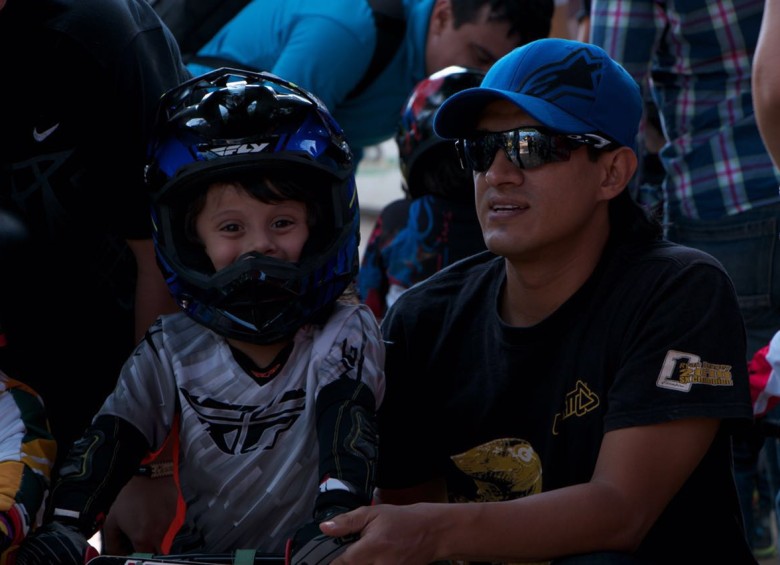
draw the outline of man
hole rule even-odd
[[[173,38],[145,0],[0,0],[0,59],[6,80],[0,95],[0,266],[0,325],[5,332],[6,346],[0,345],[0,365],[7,374],[27,383],[42,396],[58,448],[56,473],[72,442],[78,439],[115,384],[122,365],[159,313],[177,310],[154,258],[148,195],[142,181],[147,138],[161,94],[189,76]]]
[[[754,563],[744,532],[731,470],[729,430],[751,419],[743,326],[733,286],[721,266],[707,254],[662,240],[659,227],[632,200],[626,188],[637,167],[635,140],[643,106],[638,84],[599,47],[565,39],[542,39],[515,50],[495,63],[479,87],[456,93],[439,109],[433,126],[441,137],[458,139],[465,162],[474,170],[477,211],[488,251],[446,268],[402,294],[384,319],[387,390],[380,416],[379,504],[342,515],[320,525],[324,533],[339,536],[361,531],[361,538],[333,563],[429,563],[438,559],[523,562],[610,563]]]
[[[549,35],[555,0],[398,0],[403,39],[387,65],[373,81],[360,91],[356,91],[370,64],[379,37],[371,5],[378,5],[381,12],[391,12],[392,2],[356,0],[253,0],[206,44],[188,66],[196,74],[220,66],[233,64],[272,72],[303,87],[317,95],[332,112],[347,134],[351,145],[359,156],[363,148],[391,138],[396,129],[398,116],[404,103],[416,84],[430,74],[452,64],[486,70],[500,57],[515,47]]]

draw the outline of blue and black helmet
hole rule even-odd
[[[304,324],[321,320],[354,278],[358,269],[359,213],[352,153],[342,130],[319,99],[307,91],[272,74],[223,68],[192,78],[164,94],[149,145],[145,179],[152,196],[153,239],[158,263],[173,297],[190,317],[223,336],[260,344],[273,343],[289,337]],[[308,202],[317,206],[321,219],[296,264],[254,253],[216,272],[188,225],[187,209],[204,194],[211,182],[233,179],[248,185],[272,176],[302,179]]]

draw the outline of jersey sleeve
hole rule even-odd
[[[51,478],[51,471],[56,455],[56,443],[50,431],[43,402],[36,392],[25,384],[10,378],[0,371],[0,513],[25,513],[24,519],[17,525],[26,526],[20,531],[13,532],[15,541],[21,540],[42,507]]]
[[[153,451],[159,449],[168,436],[174,421],[177,403],[177,395],[173,369],[170,358],[166,353],[161,326],[161,319],[158,319],[123,366],[116,387],[103,404],[96,418],[101,415],[116,416],[130,423],[142,433]]]
[[[341,378],[350,378],[365,383],[371,390],[378,408],[384,397],[385,386],[384,371],[385,352],[379,327],[373,314],[367,306],[363,305],[348,306],[340,305],[329,320],[324,332],[333,336],[318,342],[328,344],[329,350],[323,353],[318,369],[318,392],[327,385]]]

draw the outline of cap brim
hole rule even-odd
[[[562,110],[553,104],[533,96],[485,87],[475,87],[458,92],[446,100],[437,111],[434,117],[433,127],[436,134],[443,138],[452,139],[467,137],[475,131],[477,122],[486,106],[492,102],[503,100],[508,101],[527,113],[543,125],[557,131],[569,133],[588,133],[596,130],[593,126]]]

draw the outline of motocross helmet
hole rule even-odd
[[[415,163],[422,154],[434,147],[443,144],[453,145],[452,158],[457,159],[453,141],[441,139],[433,130],[433,118],[440,105],[450,96],[464,89],[479,86],[484,76],[483,71],[457,66],[449,66],[433,74],[418,83],[409,97],[402,111],[395,139],[398,148],[403,191],[412,198],[420,197],[418,183],[411,182]]]
[[[148,149],[145,179],[152,196],[153,240],[158,264],[174,299],[190,317],[222,336],[267,345],[289,337],[304,324],[324,320],[338,298],[356,277],[358,265],[359,213],[352,153],[343,132],[320,100],[309,92],[270,73],[221,68],[193,78],[167,92],[162,98]],[[196,199],[202,198],[211,182],[232,180],[248,186],[274,176],[278,178],[301,178],[308,205],[318,207],[322,219],[311,232],[298,262],[292,263],[253,252],[245,255],[231,265],[216,272],[198,239],[193,237],[188,210]]]

